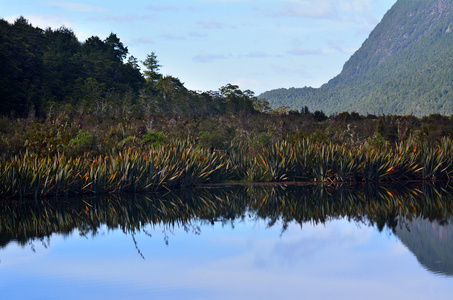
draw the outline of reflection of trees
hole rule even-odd
[[[1,202],[0,207],[0,246],[3,247],[13,240],[25,245],[31,239],[48,237],[53,233],[70,234],[75,228],[83,235],[96,235],[103,223],[110,229],[120,228],[125,233],[135,233],[143,230],[146,225],[162,225],[165,231],[177,227],[196,233],[200,232],[200,225],[218,222],[227,225],[252,217],[265,220],[270,227],[281,220],[284,230],[289,222],[306,223],[323,223],[331,219],[343,218],[376,226],[381,230],[385,227],[395,230],[401,218],[408,220],[418,218],[446,222],[452,215],[453,210],[452,191],[450,187],[440,189],[430,184],[420,184],[410,187],[400,186],[340,186],[336,188],[318,185],[285,187],[281,186],[237,186],[229,188],[201,188],[162,195],[143,195],[113,196],[97,198],[60,199],[25,202]]]

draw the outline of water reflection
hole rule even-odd
[[[55,232],[67,237],[75,230],[82,236],[97,236],[105,225],[107,229],[119,229],[130,235],[139,255],[145,257],[135,236],[138,232],[151,235],[148,231],[150,227],[157,226],[162,229],[164,242],[169,243],[172,231],[176,228],[198,235],[205,226],[236,226],[246,219],[251,219],[259,223],[264,222],[267,227],[278,226],[283,236],[291,223],[304,227],[344,219],[366,226],[375,226],[381,231],[387,230],[394,233],[414,254],[418,260],[426,269],[439,274],[452,276],[453,231],[451,225],[453,209],[452,187],[438,187],[425,183],[410,186],[394,185],[380,186],[340,186],[336,187],[320,186],[235,186],[227,188],[202,188],[161,195],[144,195],[114,196],[95,198],[85,198],[49,199],[29,202],[25,201],[5,202],[0,203],[0,247],[4,248],[13,241],[33,249],[37,245],[48,248],[50,236]],[[285,258],[308,258],[318,250],[316,243],[305,241],[303,245],[281,245],[277,252],[284,253]],[[253,264],[263,267],[263,261],[256,257]]]
[[[453,276],[453,218],[447,222],[429,221],[420,217],[409,222],[400,222],[401,225],[395,228],[394,232],[402,242],[417,258],[418,262],[431,272],[443,275]]]

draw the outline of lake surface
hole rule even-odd
[[[412,187],[392,186],[343,187],[335,188],[318,186],[300,187],[234,187],[223,189],[196,189],[175,194],[159,195],[5,202],[0,204],[0,299],[327,299],[451,299],[453,292],[453,199],[450,187],[420,184]]]

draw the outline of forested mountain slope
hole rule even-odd
[[[363,114],[411,114],[419,116],[435,113],[451,115],[453,111],[453,2],[449,0],[398,0],[386,14],[357,52],[346,62],[340,74],[318,89],[306,88],[276,89],[263,93],[258,97],[267,99],[274,108],[285,104],[294,110],[306,106],[311,110],[322,110],[328,114],[346,111],[354,111]]]

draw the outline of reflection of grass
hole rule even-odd
[[[53,199],[33,201],[0,201],[0,246],[5,245],[12,240],[18,240],[25,244],[29,238],[48,236],[54,232],[69,233],[75,228],[84,235],[95,234],[103,223],[109,228],[120,228],[126,232],[140,231],[149,224],[162,226],[170,230],[176,226],[186,230],[199,232],[198,224],[209,224],[220,222],[225,225],[237,223],[248,217],[266,220],[269,226],[283,223],[283,231],[289,222],[295,222],[301,225],[307,222],[316,223],[323,223],[331,219],[344,218],[369,225],[376,225],[381,230],[386,226],[393,229],[398,225],[398,221],[402,216],[406,219],[423,218],[441,223],[453,217],[453,195],[451,186],[440,189],[428,184],[420,184],[411,188],[368,185],[353,189],[343,186],[336,188],[320,185],[311,185],[295,187],[265,186],[238,186],[228,189],[217,188],[203,189],[188,189],[179,195],[173,193],[161,194],[116,196],[89,198],[68,198],[64,201]]]
[[[374,145],[364,144],[355,147],[317,142],[307,139],[296,141],[279,141],[266,148],[258,148],[248,144],[232,143],[227,151],[210,151],[185,141],[164,144],[159,143],[146,150],[129,148],[109,155],[70,157],[61,154],[45,157],[27,153],[11,157],[3,155],[0,160],[0,197],[31,197],[35,198],[83,193],[92,193],[97,194],[127,192],[145,192],[166,189],[178,189],[208,183],[220,183],[229,180],[248,182],[316,181],[321,182],[372,182],[414,180],[438,180],[449,179],[453,171],[453,142],[449,139],[444,139],[438,144],[415,143],[410,141],[399,144],[394,147],[382,147]]]

